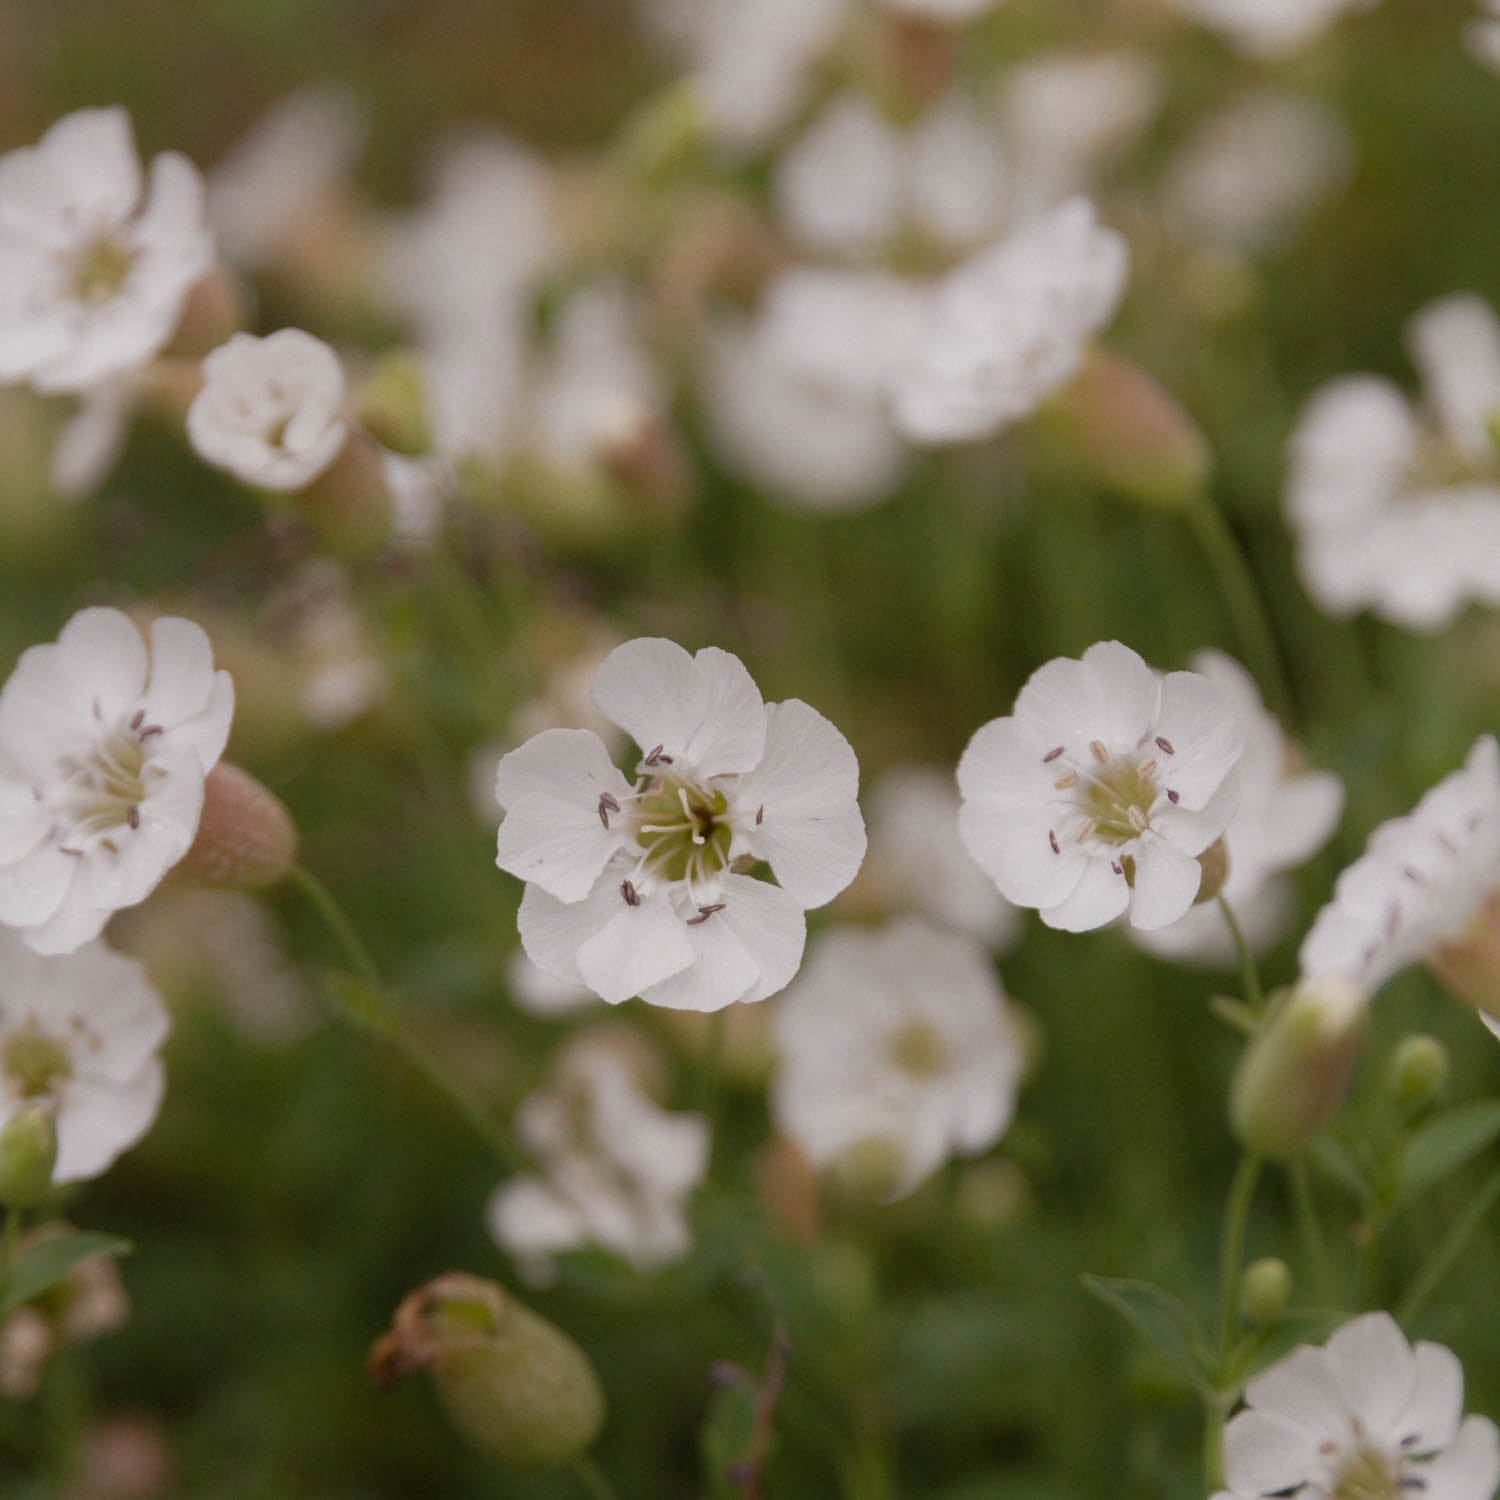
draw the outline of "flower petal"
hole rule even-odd
[[[674,912],[664,891],[658,890],[631,904],[616,895],[614,913],[577,949],[577,969],[584,982],[610,1004],[620,1004],[688,967],[695,957],[685,924]]]
[[[1157,733],[1174,747],[1172,755],[1162,754],[1160,772],[1163,783],[1178,793],[1180,804],[1191,810],[1203,807],[1238,761],[1243,749],[1243,729],[1228,698],[1214,683],[1194,672],[1173,672],[1163,679]]]
[[[1125,911],[1131,900],[1131,892],[1123,874],[1115,870],[1108,855],[1087,856],[1081,877],[1068,897],[1058,904],[1040,909],[1040,916],[1047,925],[1060,930],[1076,932],[1090,930],[1103,926]]]
[[[1345,1324],[1327,1341],[1325,1348],[1329,1364],[1353,1416],[1358,1416],[1373,1434],[1389,1432],[1413,1397],[1416,1370],[1412,1351],[1404,1335],[1389,1314],[1374,1311]]]
[[[1426,1500],[1491,1500],[1500,1479],[1500,1437],[1493,1423],[1481,1416],[1471,1415],[1463,1421],[1453,1442],[1430,1463],[1419,1467],[1419,1471],[1427,1481],[1425,1492]]]
[[[1324,1350],[1303,1345],[1248,1383],[1245,1392],[1246,1401],[1256,1410],[1302,1427],[1317,1441],[1347,1428],[1349,1414],[1341,1391],[1334,1378]]]
[[[1420,1342],[1414,1347],[1415,1377],[1411,1400],[1396,1424],[1398,1440],[1410,1451],[1418,1453],[1434,1452],[1453,1442],[1462,1414],[1464,1378],[1460,1361],[1448,1348],[1431,1342]]]
[[[1318,1464],[1318,1443],[1308,1429],[1258,1409],[1244,1410],[1230,1421],[1224,1430],[1224,1476],[1235,1495],[1263,1496],[1306,1483]]]
[[[1137,843],[1135,881],[1130,908],[1131,926],[1148,931],[1165,926],[1183,916],[1193,904],[1201,884],[1202,870],[1196,858],[1185,853],[1166,838],[1146,835]]]

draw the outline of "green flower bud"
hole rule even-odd
[[[1388,1090],[1403,1112],[1418,1114],[1435,1103],[1446,1087],[1451,1069],[1451,1060],[1447,1048],[1435,1038],[1421,1034],[1413,1034],[1403,1039],[1392,1053],[1387,1080]]]
[[[1295,1153],[1332,1120],[1342,1104],[1366,1034],[1368,1007],[1365,992],[1347,981],[1327,978],[1301,981],[1283,996],[1244,1052],[1231,1087],[1230,1116],[1233,1130],[1247,1147],[1270,1157],[1286,1157]]]
[[[51,1106],[43,1101],[22,1105],[0,1132],[0,1201],[9,1209],[28,1209],[40,1202],[50,1188],[57,1152],[56,1126]]]
[[[356,396],[355,409],[361,424],[382,445],[400,454],[421,455],[431,448],[431,434],[421,366],[410,351],[398,350],[383,357],[375,363]]]
[[[1292,1276],[1285,1262],[1278,1258],[1263,1258],[1252,1263],[1243,1273],[1240,1289],[1240,1306],[1247,1322],[1257,1327],[1268,1328],[1279,1322],[1285,1313],[1292,1292]]]
[[[496,1284],[457,1271],[440,1277],[410,1294],[398,1307],[390,1330],[371,1349],[370,1368],[377,1381],[385,1386],[415,1369],[427,1369],[453,1425],[470,1440],[516,1466],[542,1468],[569,1462],[585,1452],[597,1435],[604,1418],[604,1398],[595,1373],[584,1352],[557,1327],[515,1301]]]

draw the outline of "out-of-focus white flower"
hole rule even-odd
[[[136,404],[136,387],[127,375],[104,380],[81,395],[77,408],[59,433],[53,450],[50,476],[53,492],[66,501],[80,500],[95,492],[113,471],[125,449]]]
[[[345,445],[349,430],[342,413],[346,390],[340,359],[329,346],[302,330],[287,328],[262,338],[240,332],[203,359],[203,384],[187,413],[186,430],[193,449],[206,462],[227,469],[247,484],[272,491],[293,491],[307,486],[331,465]]]
[[[953,24],[960,24],[971,20],[1001,4],[1004,0],[880,0],[886,9],[917,18]]]
[[[866,797],[870,848],[860,876],[860,885],[885,912],[916,911],[940,925],[963,931],[995,951],[1004,951],[1020,933],[1019,914],[957,840],[959,801],[951,774],[930,766],[894,766],[881,774]]]
[[[327,84],[300,89],[273,104],[207,176],[208,215],[226,260],[246,270],[258,271],[271,261],[286,238],[300,232],[305,216],[315,212],[325,195],[336,190],[348,176],[364,145],[369,123],[367,112],[347,90]]]
[[[1078,370],[1087,342],[1111,320],[1125,289],[1129,255],[1123,238],[1098,224],[1092,203],[1076,197],[963,264],[941,281],[909,367],[898,375],[894,388],[897,424],[914,442],[941,443],[978,439],[1026,416]]]
[[[551,1083],[525,1100],[514,1121],[517,1142],[539,1163],[541,1175],[514,1177],[491,1197],[486,1216],[492,1235],[536,1282],[549,1279],[551,1257],[592,1243],[623,1257],[640,1270],[680,1260],[692,1246],[684,1204],[706,1173],[710,1144],[709,1125],[700,1115],[662,1111],[643,1087],[628,1053],[605,1037],[585,1033],[563,1048]]]
[[[967,937],[909,917],[882,931],[842,928],[820,939],[804,972],[778,1003],[774,1017],[780,1064],[773,1087],[772,1109],[778,1128],[795,1139],[816,1166],[832,1165],[871,1148],[892,1154],[882,1197],[907,1194],[950,1156],[982,1153],[998,1140],[1012,1119],[1024,1054],[1005,1008],[1005,996],[984,948]]]
[[[780,158],[775,183],[780,214],[794,237],[813,252],[858,258],[879,254],[910,225],[945,248],[966,248],[998,230],[1006,216],[1007,171],[996,127],[956,93],[936,103],[908,130],[897,129],[865,98],[849,91],[830,101],[795,145]]]
[[[1224,1435],[1225,1488],[1213,1500],[1256,1500],[1273,1495],[1394,1497],[1417,1492],[1431,1500],[1489,1500],[1500,1477],[1500,1442],[1493,1424],[1481,1416],[1463,1417],[1464,1374],[1458,1360],[1446,1347],[1423,1341],[1412,1347],[1388,1313],[1374,1311],[1345,1324],[1321,1347],[1301,1346],[1247,1384],[1244,1408],[1228,1423]]]
[[[326,557],[304,565],[274,599],[269,611],[281,651],[291,658],[299,682],[298,699],[302,713],[314,730],[335,732],[382,705],[390,692],[390,676],[357,609],[347,568]]]
[[[767,706],[738,658],[712,647],[691,655],[669,640],[640,638],[618,647],[601,666],[592,689],[596,705],[642,747],[635,784],[625,780],[597,735],[581,730],[547,730],[501,760],[495,797],[507,811],[498,836],[498,866],[528,883],[518,916],[522,942],[534,963],[557,978],[583,984],[612,1004],[636,997],[672,1008],[708,1011],[774,994],[797,972],[805,939],[804,909],[829,902],[854,877],[866,846],[857,800],[857,763],[848,742],[825,718],[797,699]],[[736,871],[741,856],[769,863],[778,885]]]
[[[721,327],[711,353],[705,394],[714,437],[728,461],[777,499],[821,509],[854,509],[875,503],[893,492],[908,467],[909,449],[893,425],[887,392],[904,365],[923,314],[923,293],[907,283],[888,275],[804,268],[787,272],[769,289],[752,325]]]
[[[1471,55],[1484,66],[1496,72],[1500,72],[1500,0],[1479,0],[1481,15],[1468,23],[1464,32],[1464,38]]]
[[[1353,162],[1353,144],[1341,117],[1323,102],[1280,90],[1267,89],[1249,93],[1206,121],[1176,154],[1168,169],[1164,188],[1168,215],[1191,235],[1250,255],[1281,248],[1297,233],[1308,213],[1345,183]]]
[[[0,923],[19,929],[25,942],[41,953],[70,952],[98,934],[113,911],[141,902],[191,846],[203,804],[205,778],[224,751],[233,710],[233,684],[227,672],[214,670],[208,636],[189,620],[166,618],[152,622],[148,645],[131,619],[116,609],[92,608],[76,613],[55,642],[26,650],[0,693]]]
[[[977,731],[959,763],[960,833],[967,848],[1011,902],[1038,909],[1046,924],[1072,932],[1100,927],[1128,910],[1132,926],[1148,930],[1176,921],[1195,902],[1203,874],[1197,858],[1220,837],[1234,812],[1239,790],[1234,770],[1244,745],[1240,720],[1222,689],[1196,672],[1159,674],[1119,641],[1091,646],[1081,661],[1061,657],[1036,670],[1021,691],[1012,716],[994,720]]]
[[[598,997],[587,987],[556,978],[537,967],[522,950],[516,950],[505,966],[510,997],[518,1009],[533,1017],[550,1020],[571,1016],[598,1004]]]
[[[1408,326],[1408,343],[1427,392],[1428,418],[1419,417],[1396,386],[1376,376],[1353,376],[1336,381],[1311,397],[1293,434],[1284,508],[1297,532],[1299,568],[1308,590],[1324,609],[1341,616],[1366,608],[1410,629],[1437,630],[1449,623],[1467,601],[1500,604],[1500,459],[1486,425],[1500,409],[1500,325],[1486,302],[1462,293],[1428,306]]]
[[[1500,750],[1493,736],[1483,736],[1473,747],[1464,765],[1428,791],[1410,814],[1387,821],[1373,832],[1362,856],[1340,874],[1332,901],[1319,913],[1300,951],[1304,975],[1346,978],[1373,992],[1400,969],[1431,956],[1447,941],[1460,937],[1480,913],[1488,896],[1500,883]]]
[[[165,344],[175,328],[188,290],[212,261],[212,241],[204,221],[202,181],[195,167],[179,153],[164,153],[154,158],[145,184],[127,113],[121,108],[79,110],[54,124],[36,145],[0,156],[0,381],[26,380],[43,392],[81,392],[144,363]]]
[[[1344,14],[1371,8],[1378,0],[1173,0],[1179,12],[1220,33],[1236,50],[1255,58],[1274,58],[1288,55],[1322,37]]]
[[[451,483],[450,467],[440,459],[410,456],[382,450],[380,457],[381,471],[390,505],[392,533],[402,542],[419,547],[431,544],[438,534],[442,523],[445,498]]]
[[[61,1184],[95,1177],[146,1133],[160,1109],[165,1076],[157,1053],[170,1028],[166,1010],[140,964],[96,941],[65,955],[45,956],[33,952],[15,932],[0,928],[0,1128],[24,1105],[41,1101],[53,1109],[58,1149],[52,1180]]]
[[[1223,834],[1230,870],[1221,891],[1254,949],[1266,946],[1279,936],[1292,905],[1278,876],[1308,860],[1331,836],[1345,804],[1343,786],[1336,774],[1305,770],[1297,747],[1264,706],[1253,679],[1241,664],[1218,651],[1201,651],[1190,660],[1191,669],[1218,686],[1241,725],[1244,748],[1236,769],[1240,790],[1238,807]],[[1218,905],[1204,902],[1164,929],[1135,934],[1142,946],[1162,956],[1228,962],[1234,957],[1234,944]]]

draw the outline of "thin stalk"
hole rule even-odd
[[[377,992],[384,993],[385,987],[378,966],[353,925],[331,892],[317,877],[300,865],[293,863],[286,875],[311,903],[361,979]]]
[[[1310,1178],[1304,1156],[1296,1155],[1287,1164],[1287,1171],[1300,1231],[1305,1257],[1311,1267],[1319,1298],[1332,1299],[1336,1293],[1335,1276],[1312,1191]]]
[[[1263,1012],[1265,1007],[1264,995],[1255,961],[1233,909],[1221,893],[1217,901],[1230,933],[1238,959],[1245,1001],[1259,1014]]]
[[[1500,1196],[1500,1170],[1496,1170],[1454,1223],[1449,1233],[1419,1272],[1400,1304],[1396,1314],[1398,1322],[1407,1325],[1418,1315],[1456,1262],[1471,1237]]]
[[[1250,1209],[1261,1166],[1261,1159],[1258,1153],[1247,1151],[1242,1158],[1232,1183],[1226,1207],[1221,1247],[1220,1300],[1218,1328],[1218,1352],[1221,1371],[1227,1366],[1233,1347],[1238,1321],[1237,1303],[1242,1259]]]
[[[0,1287],[2,1287],[9,1276],[14,1259],[16,1245],[22,1218],[22,1210],[8,1207],[4,1216],[3,1228],[0,1232]]]

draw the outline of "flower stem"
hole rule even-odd
[[[17,1239],[20,1231],[23,1210],[8,1207],[4,1215],[3,1230],[0,1230],[0,1289],[9,1277],[14,1258]]]
[[[378,1031],[387,1040],[472,1129],[488,1148],[510,1171],[522,1171],[524,1164],[506,1134],[420,1043],[400,1028],[389,1011],[382,1009]],[[374,999],[381,1000],[390,993],[372,956],[329,888],[304,867],[294,864],[287,875],[318,913]]]
[[[1223,602],[1231,618],[1239,644],[1274,712],[1286,714],[1291,704],[1286,677],[1278,655],[1269,615],[1245,555],[1220,509],[1206,492],[1186,509],[1189,521],[1216,579]]]
[[[1459,1257],[1468,1241],[1500,1196],[1500,1170],[1496,1170],[1454,1223],[1448,1235],[1418,1273],[1397,1309],[1397,1320],[1405,1326],[1418,1315]]]
[[[1305,1157],[1297,1154],[1287,1164],[1287,1172],[1298,1219],[1305,1256],[1311,1268],[1319,1296],[1326,1299],[1334,1298],[1336,1290],[1334,1271],[1313,1196]]]
[[[1261,1157],[1253,1151],[1247,1151],[1242,1158],[1233,1180],[1226,1208],[1221,1246],[1220,1299],[1218,1330],[1218,1350],[1221,1373],[1227,1365],[1234,1340],[1238,1318],[1237,1302],[1241,1265],[1250,1208],[1261,1167]]]
[[[1229,930],[1238,957],[1245,1000],[1257,1014],[1264,1012],[1265,1002],[1256,964],[1240,925],[1228,901],[1221,893],[1216,899]]]
[[[594,1462],[587,1456],[581,1455],[572,1462],[571,1469],[583,1487],[596,1500],[618,1500],[617,1493],[614,1487]]]

